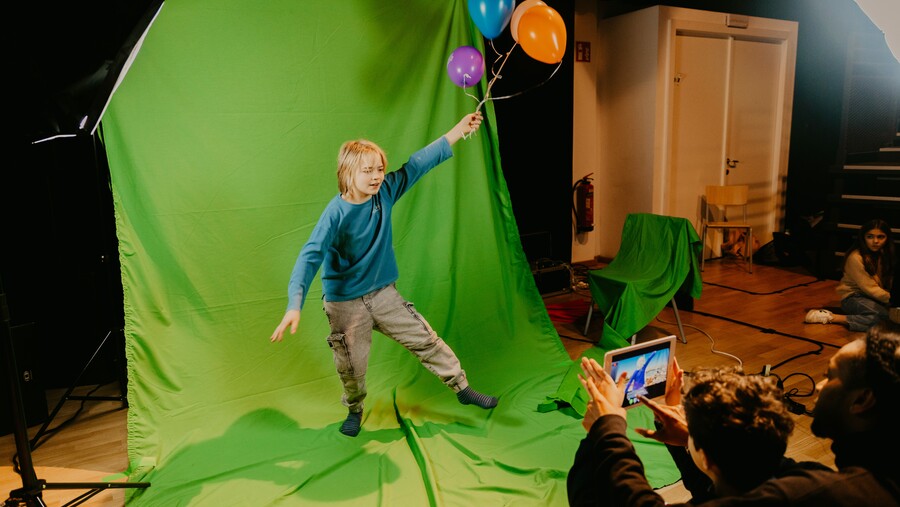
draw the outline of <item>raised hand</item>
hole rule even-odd
[[[449,131],[444,136],[451,145],[452,145],[462,138],[466,138],[470,134],[478,130],[483,120],[483,115],[479,112],[475,112],[466,115]]]
[[[607,415],[618,415],[624,418],[626,414],[622,404],[624,397],[624,386],[627,379],[624,371],[616,383],[612,378],[595,360],[583,358],[581,365],[585,375],[578,375],[579,380],[589,395],[589,401],[583,423],[584,428],[589,431],[598,418]]]
[[[672,374],[668,378],[665,393],[665,401],[668,406],[677,406],[681,405],[681,397],[684,384],[683,376],[684,372],[677,363],[677,358],[673,358],[672,368],[673,368]]]

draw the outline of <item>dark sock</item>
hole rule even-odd
[[[470,388],[469,386],[464,389],[456,393],[459,402],[465,405],[473,404],[486,409],[496,407],[498,403],[497,398],[480,393]]]
[[[352,437],[357,436],[360,431],[362,414],[361,412],[355,413],[351,411],[341,426],[339,430],[342,434]]]

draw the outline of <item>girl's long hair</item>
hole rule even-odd
[[[870,275],[874,277],[878,272],[880,264],[881,271],[880,275],[883,288],[889,291],[892,285],[894,270],[894,265],[896,261],[894,243],[891,229],[885,220],[875,219],[862,225],[859,231],[856,242],[848,251],[848,255],[855,250],[859,252],[862,258],[865,271]],[[883,247],[877,252],[871,251],[866,244],[865,235],[873,230],[879,230],[887,236]]]

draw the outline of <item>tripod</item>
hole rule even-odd
[[[112,334],[109,330],[89,360],[63,395],[42,426],[31,440],[30,443],[32,449],[37,447],[40,437],[46,433],[49,426],[66,401],[71,400],[77,400],[118,401],[122,402],[123,407],[127,406],[127,400],[124,394],[117,396],[73,396],[71,394],[79,384],[80,379],[82,377]],[[119,379],[120,393],[125,393],[125,383],[120,375]]]
[[[60,483],[50,483],[37,477],[33,464],[31,453],[32,447],[28,440],[24,406],[22,398],[14,347],[10,329],[10,319],[6,296],[0,279],[0,346],[7,363],[7,371],[16,448],[22,482],[22,487],[11,491],[10,496],[5,502],[5,507],[45,507],[41,492],[48,489],[82,489],[89,490],[67,503],[62,507],[71,507],[80,505],[108,488],[146,488],[150,486],[149,482],[96,483],[88,482]]]

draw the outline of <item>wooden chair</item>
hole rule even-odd
[[[745,252],[749,272],[752,273],[752,264],[753,246],[752,227],[747,220],[747,207],[749,186],[745,185],[734,185],[732,186],[707,186],[705,194],[706,198],[705,210],[703,214],[701,240],[703,245],[706,246],[707,230],[712,229],[720,229],[724,231],[739,229],[746,231]],[[728,207],[742,207],[742,219],[738,221],[729,221],[726,217]],[[701,255],[701,268],[702,272],[705,264],[705,255]],[[713,213],[720,213],[719,220],[714,221]]]

